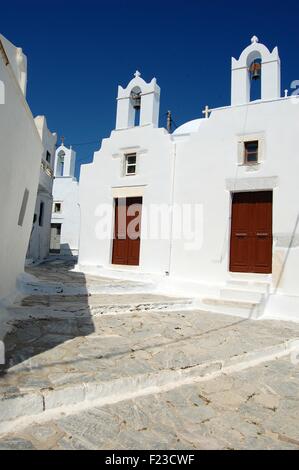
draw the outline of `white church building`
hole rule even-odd
[[[116,127],[95,154],[93,163],[81,166],[80,192],[81,222],[79,263],[80,269],[103,269],[137,275],[150,274],[159,279],[160,287],[179,293],[192,293],[200,299],[199,305],[209,311],[228,313],[254,318],[267,315],[281,317],[299,315],[299,186],[297,181],[299,172],[298,144],[299,126],[299,107],[294,96],[281,95],[280,72],[280,60],[277,47],[272,52],[254,36],[251,43],[231,65],[231,104],[224,107],[204,110],[205,117],[185,123],[172,134],[158,127],[160,90],[155,78],[147,84],[137,72],[127,87],[118,89]],[[251,96],[252,83],[260,83],[260,96],[257,100]]]
[[[51,224],[50,247],[50,253],[54,253],[64,255],[78,255],[80,223],[79,190],[79,185],[75,175],[76,153],[72,148],[68,148],[63,144],[57,148],[55,155],[54,173],[53,196],[52,217]]]

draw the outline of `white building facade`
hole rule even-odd
[[[55,157],[54,172],[53,197],[50,244],[50,253],[54,253],[64,255],[78,255],[80,218],[79,195],[79,185],[75,175],[76,152],[70,148],[61,145],[56,151]]]
[[[93,163],[81,166],[80,189],[81,223],[80,252],[80,264],[109,266],[112,262],[114,248],[115,264],[139,266],[146,272],[154,272],[163,273],[168,269],[169,247],[169,240],[153,239],[141,235],[142,243],[137,240],[132,240],[123,256],[117,253],[118,249],[113,246],[112,238],[114,226],[114,214],[116,201],[126,197],[137,203],[142,199],[142,206],[144,214],[151,205],[170,204],[172,192],[171,168],[172,162],[172,139],[165,129],[158,128],[160,90],[154,78],[148,85],[137,73],[126,89],[119,87],[116,130],[112,132],[111,137],[103,140],[101,150],[95,154]],[[143,94],[141,98],[142,103],[140,111],[140,125],[134,126],[137,113],[133,106],[132,91]],[[108,228],[109,236],[102,236],[101,227],[102,208],[108,211]],[[145,224],[141,224],[141,230],[145,229]],[[153,258],[152,253],[157,254]]]
[[[27,62],[21,48],[16,47],[0,34],[0,165],[1,169],[0,174],[0,217],[1,221],[0,232],[1,249],[0,254],[0,301],[5,304],[12,301],[17,292],[17,283],[19,275],[23,273],[26,254],[31,231],[39,178],[41,157],[43,152],[43,146],[31,112],[26,100],[27,70]]]
[[[137,73],[126,89],[119,86],[116,128],[108,139],[104,139],[100,151],[95,153],[93,164],[82,166],[80,183],[81,229],[79,264],[81,268],[100,267],[160,275],[160,286],[173,286],[175,292],[191,292],[200,298],[200,305],[205,309],[255,318],[268,315],[282,317],[299,315],[299,188],[297,177],[299,169],[298,146],[299,107],[293,96],[281,96],[280,83],[280,60],[277,47],[271,52],[253,36],[249,46],[243,51],[238,60],[232,59],[231,106],[205,111],[205,118],[187,122],[171,135],[158,126],[158,119],[160,90],[155,79],[147,85]],[[129,208],[133,204],[120,231],[121,208]],[[251,90],[256,83],[260,83],[260,97],[253,99]],[[134,218],[136,236],[131,239],[128,229]],[[162,215],[159,234],[157,236],[157,212],[159,208]],[[140,121],[135,120],[140,113]]]
[[[52,192],[53,188],[54,168],[57,134],[49,131],[45,116],[36,116],[35,122],[44,148],[40,168],[40,174],[39,183],[32,228],[27,255],[28,259],[34,262],[45,259],[49,255],[50,243],[51,222],[53,202]]]

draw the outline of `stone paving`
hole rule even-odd
[[[294,366],[288,358],[203,383],[180,387],[166,393],[157,394],[96,408],[67,416],[62,415],[56,419],[42,424],[33,424],[19,432],[12,433],[0,438],[0,449],[164,449],[299,449],[299,366]]]
[[[5,339],[7,358],[9,366],[0,380],[0,393],[12,394],[21,393],[90,381],[103,381],[140,374],[147,374],[164,370],[190,367],[204,362],[221,360],[281,343],[287,339],[299,337],[299,325],[275,322],[251,322],[228,316],[218,315],[195,311],[177,312],[153,312],[135,311],[129,314],[93,316],[81,310],[80,304],[75,307],[73,302],[72,306],[75,311],[44,318],[35,318],[15,321],[12,331]]]
[[[299,325],[285,322],[261,321],[255,322],[233,317],[192,310],[185,299],[174,299],[151,292],[125,293],[135,288],[138,283],[84,275],[70,271],[72,262],[54,261],[28,270],[43,282],[86,287],[86,295],[46,294],[29,295],[11,309],[11,331],[6,337],[7,366],[0,378],[0,399],[15,398],[22,394],[41,393],[83,383],[104,383],[122,378],[145,377],[171,370],[183,370],[203,363],[237,357],[242,354],[278,345],[287,340],[299,337]],[[202,384],[182,386],[170,392],[126,401],[89,410],[76,415],[63,417],[45,425],[36,425],[18,433],[1,438],[0,448],[166,448],[257,448],[272,448],[297,447],[299,438],[294,421],[298,416],[298,368],[285,359],[244,371],[233,376],[225,376]],[[101,286],[112,291],[88,295],[88,289]],[[263,429],[263,420],[270,425]]]

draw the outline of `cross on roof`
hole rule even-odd
[[[251,43],[258,43],[259,41],[258,37],[254,35],[251,39]]]
[[[134,75],[136,78],[141,76],[141,74],[137,69],[135,73],[134,74]]]
[[[206,105],[204,111],[203,109],[202,114],[204,114],[206,119],[209,118],[209,114],[211,113],[211,110],[210,110],[208,105]]]

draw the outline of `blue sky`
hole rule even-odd
[[[115,124],[117,84],[126,85],[137,68],[147,82],[155,75],[161,88],[160,124],[165,126],[165,113],[169,108],[177,125],[201,116],[201,112],[206,104],[213,107],[229,104],[230,96],[230,56],[238,57],[243,48],[247,46],[254,34],[271,49],[278,45],[282,64],[282,90],[289,88],[292,81],[299,78],[299,30],[298,25],[299,3],[291,1],[286,4],[260,0],[251,0],[247,2],[186,0],[153,0],[149,1],[121,0],[97,0],[58,1],[17,0],[1,4],[1,33],[18,46],[22,47],[28,58],[29,83],[28,90],[28,100],[34,115],[45,114],[51,130],[65,136],[67,145],[72,144],[77,152],[77,174],[81,163],[92,161],[93,152],[99,148],[102,138],[109,136]],[[77,145],[85,142],[93,142],[87,145]]]

